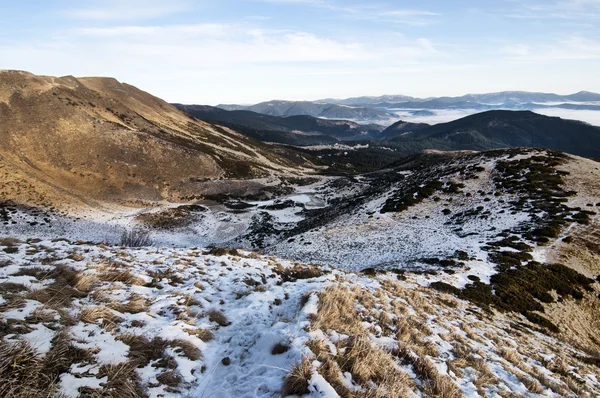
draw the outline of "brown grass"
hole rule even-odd
[[[525,376],[520,378],[521,381],[530,392],[536,394],[541,394],[545,391],[544,390],[541,384],[536,380],[528,376]]]
[[[222,327],[228,326],[231,324],[227,318],[221,311],[214,309],[207,311],[207,315],[209,319],[209,321],[217,323],[220,326],[224,326]]]
[[[26,398],[49,397],[53,397],[56,391],[56,384],[44,372],[44,362],[40,357],[35,349],[25,342],[13,343],[7,343],[0,340],[0,396],[5,397],[20,397]]]
[[[25,285],[17,283],[9,282],[2,282],[4,283],[0,283],[0,294],[12,294],[27,291],[27,287]]]
[[[308,393],[309,381],[312,376],[312,360],[308,358],[304,358],[302,361],[293,366],[290,372],[285,377],[282,389],[282,396],[296,395],[300,396]]]
[[[204,328],[197,328],[193,329],[185,329],[185,331],[189,334],[197,337],[203,341],[206,342],[212,341],[215,337],[213,333],[209,330]]]
[[[144,279],[134,275],[130,270],[126,269],[124,270],[114,270],[104,273],[99,276],[100,279],[107,282],[120,282],[126,285],[145,286],[146,282]]]
[[[323,377],[334,389],[342,398],[351,398],[354,396],[350,390],[346,386],[342,378],[342,371],[338,363],[332,358],[327,359],[323,360],[323,365],[318,368],[317,370]]]
[[[200,350],[191,342],[187,340],[181,339],[177,339],[168,342],[168,345],[175,348],[175,352],[181,353],[189,359],[194,361],[198,361],[202,358],[202,354]]]
[[[71,268],[63,265],[58,265],[47,275],[55,281],[47,287],[30,292],[27,296],[27,298],[38,301],[53,309],[58,309],[70,307],[74,298],[84,298],[87,294],[80,291],[75,288],[79,277],[79,273]]]
[[[107,304],[108,307],[119,312],[124,313],[130,313],[135,314],[147,311],[148,309],[148,301],[145,297],[138,295],[134,294],[129,300],[128,302],[123,303],[111,302]]]
[[[499,350],[499,354],[505,359],[509,362],[517,366],[521,365],[522,361],[521,362],[521,358],[518,353],[514,350],[504,347],[503,347]]]
[[[102,319],[102,325],[105,329],[110,330],[116,328],[118,323],[122,322],[123,319],[117,315],[114,311],[109,308],[105,306],[95,306],[91,307],[88,307],[82,310],[80,316],[80,320],[86,323],[96,324],[98,320]]]
[[[322,269],[316,266],[302,265],[297,263],[292,267],[284,267],[278,263],[274,268],[274,272],[280,276],[283,282],[293,282],[302,279],[318,278],[324,274]]]
[[[164,372],[157,376],[157,381],[165,385],[173,388],[177,387],[181,384],[182,380],[182,377],[176,371],[170,370]]]
[[[329,357],[331,353],[330,354],[330,349],[327,344],[323,339],[319,338],[313,338],[306,343],[306,345],[311,351],[319,361],[323,361]]]
[[[98,274],[88,273],[82,273],[78,276],[78,280],[75,286],[75,288],[83,292],[89,293],[92,288],[99,282]]]
[[[98,397],[115,398],[142,398],[147,396],[142,386],[136,371],[136,364],[133,362],[126,362],[114,365],[105,365],[100,368],[99,377],[107,377],[108,381],[102,390],[97,392],[94,395]]]
[[[319,306],[318,311],[311,325],[312,330],[320,329],[324,331],[333,330],[349,335],[361,335],[365,332],[361,323],[356,310],[355,297],[351,291],[347,288],[336,286],[331,286],[325,288],[319,295]]]
[[[152,361],[161,359],[164,355],[164,351],[168,344],[168,342],[159,337],[155,337],[151,340],[144,336],[131,334],[132,333],[125,333],[116,338],[129,346],[129,357],[131,361],[137,365],[137,367],[141,367],[145,366]]]
[[[19,245],[23,242],[22,241],[16,238],[8,237],[4,238],[0,238],[0,246],[12,247],[15,246]]]

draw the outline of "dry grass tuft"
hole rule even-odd
[[[112,309],[122,313],[130,313],[135,314],[147,311],[148,309],[148,301],[145,297],[138,295],[133,295],[128,302],[122,303],[112,302],[106,305]]]
[[[285,378],[282,389],[282,396],[296,395],[300,396],[309,393],[309,382],[312,376],[312,360],[308,358],[304,358],[303,360],[294,366]]]
[[[191,335],[195,336],[202,340],[204,342],[208,342],[213,340],[215,336],[214,335],[210,330],[203,328],[197,328],[193,329],[185,329],[185,333],[186,332]]]
[[[0,238],[0,246],[12,247],[15,246],[19,245],[23,242],[22,241],[16,238],[8,237],[4,238]]]
[[[115,398],[142,398],[148,396],[142,387],[138,374],[136,371],[136,364],[132,362],[126,362],[114,365],[105,365],[100,368],[99,377],[107,377],[108,381],[102,390],[103,391],[98,392],[98,397]]]
[[[378,382],[384,379],[386,375],[396,372],[393,360],[389,354],[373,345],[367,336],[360,335],[348,339],[349,343],[344,354],[344,361],[341,368],[345,371],[349,371],[360,384],[365,384],[370,381]]]
[[[4,283],[0,283],[0,294],[12,294],[24,292],[28,290],[26,286],[22,284],[18,283],[8,282],[2,282]]]
[[[129,355],[130,360],[138,366],[136,367],[143,367],[152,361],[161,359],[164,355],[164,351],[168,344],[168,342],[159,337],[155,337],[151,340],[144,336],[127,333],[117,337],[117,339],[130,346]]]
[[[536,380],[530,377],[526,376],[522,377],[521,376],[521,381],[530,392],[536,394],[541,394],[545,391],[544,390],[541,384]]]
[[[114,311],[109,308],[105,306],[94,306],[92,307],[88,307],[82,310],[80,316],[80,320],[86,323],[96,324],[98,320],[102,319],[102,325],[105,329],[110,330],[116,328],[118,323],[122,322],[123,319],[117,315]]]
[[[353,397],[352,393],[346,386],[344,382],[342,377],[343,373],[338,363],[334,359],[329,358],[324,361],[323,365],[318,368],[317,370],[321,375],[334,389],[342,398],[349,398]]]
[[[274,268],[274,272],[280,276],[283,282],[294,282],[300,279],[305,279],[316,278],[320,277],[324,274],[322,269],[316,266],[296,264],[292,267],[287,268],[278,263]]]
[[[313,338],[305,344],[311,351],[319,361],[323,361],[329,357],[330,353],[330,348],[324,340],[320,338]]]
[[[145,286],[147,282],[142,278],[135,275],[128,269],[122,270],[114,269],[110,271],[100,275],[100,279],[107,282],[120,282],[126,285]]]
[[[51,348],[44,358],[44,367],[43,372],[49,380],[58,381],[61,374],[69,371],[72,364],[92,361],[92,355],[90,351],[76,347],[72,343],[71,337],[68,328],[64,328],[58,332],[53,339]]]
[[[225,315],[221,311],[214,309],[207,311],[207,315],[210,321],[216,323],[220,326],[224,326],[222,327],[228,326],[231,324]]]
[[[75,286],[75,288],[83,292],[89,293],[90,291],[99,281],[98,275],[91,273],[82,273],[78,276],[78,280]]]
[[[349,335],[360,335],[364,334],[364,328],[357,314],[354,294],[347,288],[336,286],[331,286],[324,289],[319,295],[319,309],[311,326],[313,330],[321,329],[325,331],[334,330]]]
[[[499,350],[499,354],[505,359],[509,362],[517,366],[518,366],[522,363],[521,358],[518,353],[514,350],[504,347],[503,347]]]
[[[463,395],[454,382],[450,378],[438,374],[436,377],[430,380],[425,383],[425,396],[440,398],[459,398],[463,397]]]
[[[25,398],[52,397],[56,391],[56,385],[44,372],[44,362],[39,356],[36,350],[26,342],[12,343],[7,343],[0,340],[0,396],[5,397],[21,397]]]
[[[47,275],[55,281],[47,287],[33,291],[28,294],[27,298],[38,301],[53,309],[58,309],[70,307],[73,299],[86,297],[88,295],[75,288],[80,273],[69,267],[62,265],[58,265]]]
[[[165,372],[164,372],[157,376],[157,381],[165,385],[173,388],[177,387],[181,384],[183,380],[181,376],[176,371],[170,370]]]
[[[202,354],[200,350],[191,342],[187,340],[181,339],[177,339],[168,342],[168,345],[175,348],[175,352],[179,353],[183,353],[188,359],[195,361],[202,359]]]

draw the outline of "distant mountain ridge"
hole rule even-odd
[[[375,124],[362,125],[351,121],[345,120],[322,119],[307,115],[285,116],[272,116],[245,110],[228,111],[220,108],[210,106],[173,104],[179,109],[202,120],[233,126],[242,126],[249,129],[237,129],[242,133],[259,140],[295,145],[308,145],[325,144],[345,140],[365,140],[380,139],[381,133],[386,127]]]
[[[600,94],[587,91],[581,91],[573,94],[563,95],[549,93],[518,91],[503,91],[503,92],[476,94],[468,94],[454,97],[448,96],[419,98],[410,96],[400,95],[386,95],[373,97],[369,96],[357,97],[345,99],[326,99],[318,101],[335,104],[339,104],[355,106],[379,106],[383,104],[418,103],[427,103],[433,101],[442,104],[452,104],[470,102],[492,105],[496,105],[513,102],[520,103],[527,103],[570,102],[585,102],[600,101]]]
[[[227,110],[245,110],[273,116],[290,116],[307,115],[320,118],[335,119],[360,120],[371,120],[369,121],[386,120],[397,115],[395,113],[384,110],[361,106],[353,106],[327,103],[323,102],[299,101],[290,101],[274,100],[249,106],[235,105],[217,105],[217,107]]]
[[[399,116],[399,110],[473,110],[483,111],[499,109],[516,110],[533,110],[543,108],[558,108],[574,110],[589,110],[600,111],[600,94],[587,91],[581,91],[573,94],[563,95],[551,93],[516,91],[503,91],[503,92],[479,94],[469,94],[453,97],[446,96],[422,98],[400,95],[366,96],[343,99],[335,99],[331,98],[313,101],[268,101],[253,105],[218,105],[218,107],[227,110],[246,110],[276,116],[307,115],[324,118],[337,119],[344,119],[360,122],[376,122],[381,123]]]
[[[428,149],[451,150],[486,150],[500,148],[523,147],[541,147],[593,158],[600,158],[600,127],[593,126],[583,122],[540,115],[530,111],[511,111],[497,110],[480,113],[462,118],[451,122],[434,125],[417,130],[407,134],[400,135],[392,140],[398,148],[411,152]],[[389,134],[394,129],[394,125],[387,129],[382,134]]]

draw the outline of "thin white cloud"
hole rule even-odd
[[[286,5],[294,4],[304,6],[314,7],[331,11],[337,17],[343,17],[358,20],[365,20],[401,24],[413,26],[424,26],[436,23],[438,18],[441,14],[427,10],[396,8],[378,4],[370,4],[348,5],[347,3],[343,5],[337,2],[328,0],[251,0],[259,2]]]
[[[547,19],[570,20],[600,20],[600,0],[563,0],[561,1],[531,2],[521,3],[513,10],[508,13],[509,17],[524,19]]]
[[[508,60],[515,62],[544,62],[566,60],[596,60],[600,59],[600,41],[590,39],[579,36],[572,36],[551,44],[548,43],[535,45],[517,44],[506,45],[500,52],[506,55]]]
[[[411,41],[404,38],[393,44],[382,47],[369,42],[358,42],[334,40],[306,32],[257,29],[253,27],[229,24],[198,24],[196,25],[139,26],[125,26],[75,29],[73,37],[87,37],[79,44],[95,48],[97,52],[121,52],[126,55],[162,56],[180,60],[182,64],[187,66],[202,67],[207,65],[256,64],[291,62],[384,62],[391,56],[400,57],[402,63],[409,63],[428,57],[442,55],[430,40],[423,38]]]
[[[145,20],[157,18],[176,13],[182,12],[190,8],[190,4],[181,0],[159,1],[161,0],[93,0],[95,1],[85,2],[85,6],[63,10],[63,14],[69,18],[79,20],[108,21],[124,21]]]

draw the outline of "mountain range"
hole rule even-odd
[[[392,112],[372,107],[342,105],[316,101],[287,101],[275,100],[248,106],[238,105],[217,105],[217,107],[227,110],[246,110],[273,116],[285,116],[308,115],[321,118],[336,119],[367,120],[374,121],[386,120],[396,115]]]
[[[253,138],[265,141],[299,145],[304,142],[314,145],[318,143],[330,143],[342,140],[353,140],[380,139],[384,127],[376,124],[360,124],[350,121],[319,118],[307,115],[285,116],[275,116],[244,110],[227,111],[217,107],[194,105],[173,104],[179,109],[193,116],[206,121],[224,123],[234,126],[241,126],[257,131],[254,135],[248,130],[247,134]],[[258,131],[269,131],[267,135],[259,135]],[[290,142],[296,139],[296,143]]]
[[[528,92],[522,91],[505,91],[503,92],[480,94],[469,94],[453,97],[434,97],[420,98],[402,95],[387,95],[371,97],[367,96],[344,99],[325,99],[318,101],[328,103],[355,106],[376,106],[380,104],[391,103],[425,103],[436,100],[439,103],[451,104],[456,103],[476,103],[494,105],[499,105],[513,102],[516,103],[537,103],[560,102],[581,102],[600,101],[600,94],[594,93],[587,91],[582,91],[568,95],[562,95],[551,93]]]
[[[531,110],[549,108],[575,110],[587,110],[600,111],[600,94],[584,91],[568,95],[517,91],[507,91],[498,93],[478,94],[470,94],[454,97],[437,97],[419,98],[402,95],[388,95],[373,97],[356,97],[345,99],[325,99],[314,101],[272,101],[264,102],[254,105],[218,105],[221,109],[232,110],[247,110],[275,116],[306,115],[323,118],[346,119],[363,123],[375,123],[384,124],[398,115],[399,111],[418,112],[432,112],[434,115],[436,110],[459,110],[480,111],[500,109],[511,110]]]
[[[447,123],[432,125],[424,123],[413,123],[402,120],[397,122],[385,129],[378,125],[361,125],[350,121],[321,119],[310,116],[271,116],[248,111],[227,111],[219,108],[206,106],[190,106],[175,104],[178,108],[204,120],[225,125],[258,140],[289,145],[305,146],[341,143],[359,144],[369,140],[372,149],[378,147],[387,147],[393,149],[399,155],[407,155],[427,149],[454,150],[486,150],[500,148],[523,147],[543,147],[589,157],[600,157],[600,128],[583,122],[540,115],[530,111],[516,111],[494,110],[472,115]]]

